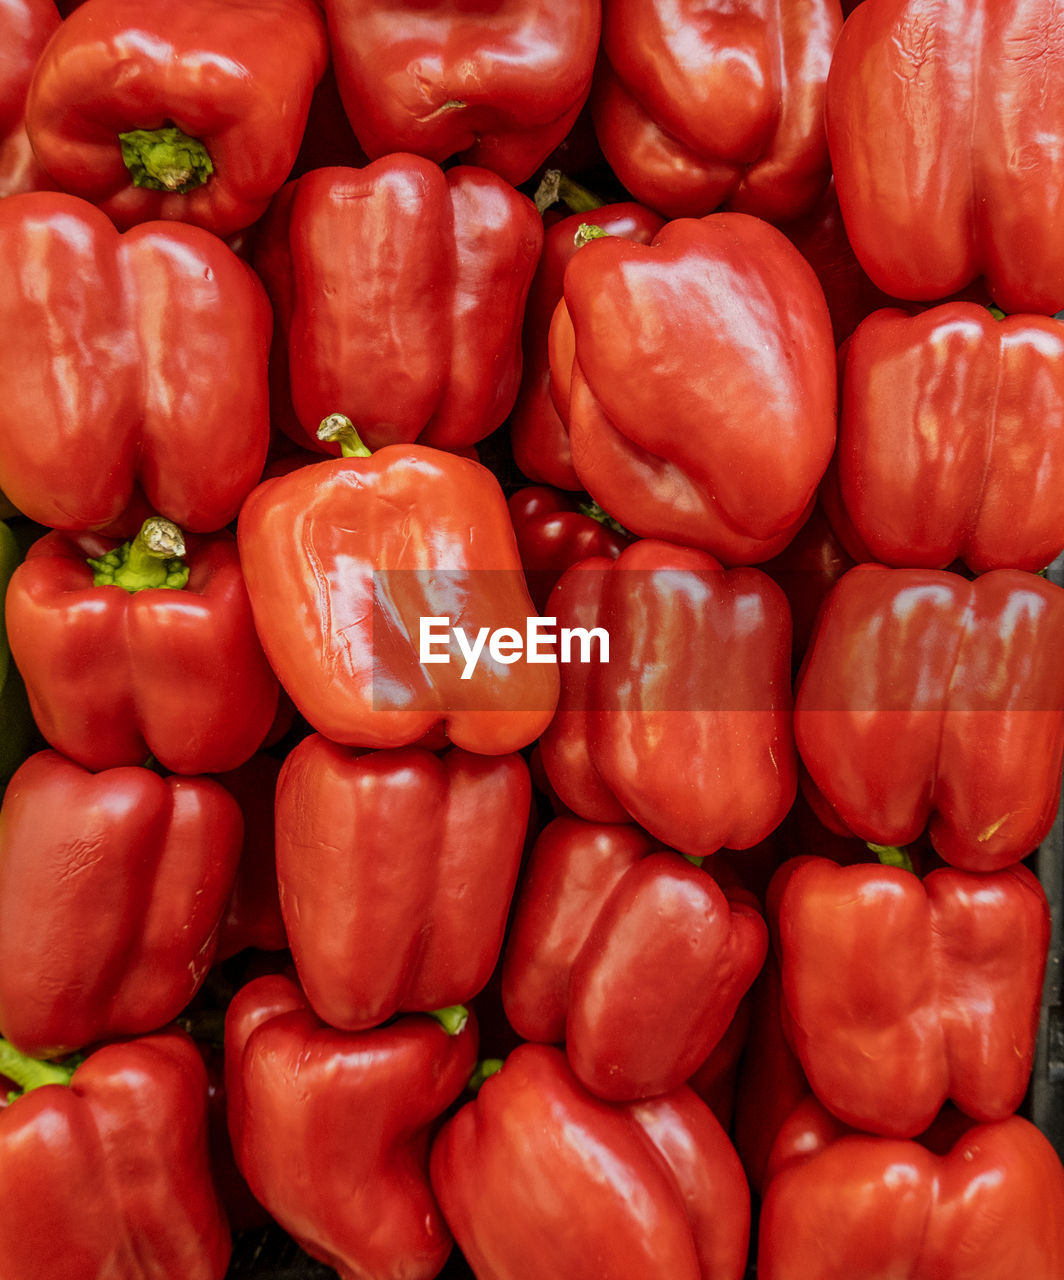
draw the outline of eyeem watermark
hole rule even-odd
[[[448,616],[421,616],[419,630],[419,660],[421,664],[449,664],[453,658],[449,648],[452,635],[464,661],[461,679],[470,680],[485,650],[494,662],[507,665],[520,661],[539,664],[609,662],[609,635],[604,628],[558,627],[556,617],[528,616],[524,633],[513,627],[480,627],[472,637],[461,627],[455,627]],[[597,640],[597,655],[593,656],[593,645]]]

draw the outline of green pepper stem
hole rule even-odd
[[[914,863],[906,848],[897,846],[887,846],[866,842],[867,847],[876,854],[881,864],[887,866],[893,866],[914,873]]]
[[[469,1012],[465,1006],[459,1004],[433,1011],[429,1015],[438,1021],[448,1035],[453,1036],[460,1034],[468,1022]]]
[[[136,187],[178,194],[186,194],[205,184],[213,173],[213,163],[203,142],[186,134],[175,126],[170,125],[154,130],[133,130],[118,135],[123,160]]]
[[[554,204],[563,203],[574,213],[583,213],[592,212],[602,207],[605,201],[558,169],[547,169],[544,174],[534,195],[533,202],[541,215]]]
[[[0,1074],[18,1085],[23,1093],[48,1084],[69,1085],[73,1072],[73,1068],[33,1058],[23,1053],[6,1040],[0,1038]]]
[[[327,416],[320,424],[317,433],[317,438],[321,441],[329,443],[340,443],[341,455],[346,458],[355,457],[371,457],[371,451],[361,440],[353,423],[347,416],[341,413],[334,413]]]
[[[579,503],[578,508],[581,513],[590,517],[599,523],[624,537],[632,537],[631,532],[611,516],[595,501],[589,499],[588,501]]]
[[[86,561],[93,571],[93,581],[95,586],[116,585],[132,593],[149,588],[182,589],[187,583],[190,571],[181,558],[187,551],[181,530],[169,520],[156,516],[147,519],[134,539],[96,559],[90,558]]]
[[[612,234],[601,227],[590,223],[580,223],[574,237],[574,245],[578,249],[594,240],[602,238],[610,238]]]
[[[480,1061],[467,1083],[467,1087],[473,1092],[477,1092],[486,1080],[501,1070],[504,1064],[504,1060],[500,1058],[487,1058]]]

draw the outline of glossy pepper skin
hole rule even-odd
[[[1044,891],[1035,876],[1021,863],[994,873],[975,874],[948,867],[934,869],[922,880],[904,867],[858,864],[842,868],[825,858],[798,858],[783,864],[770,892],[774,941],[780,955],[784,1018],[789,1037],[814,1092],[826,1107],[854,1128],[891,1137],[915,1137],[927,1128],[948,1098],[966,1114],[980,1121],[1001,1120],[1020,1109],[1032,1070],[1049,940],[1050,912]]]
[[[592,240],[575,254],[565,270],[563,302],[550,328],[552,394],[568,429],[574,469],[589,494],[622,525],[640,536],[663,538],[708,550],[728,564],[757,563],[781,551],[808,515],[835,441],[836,361],[830,319],[822,291],[810,266],[782,234],[761,220],[739,212],[668,222],[648,246],[610,237]]]
[[[421,617],[449,617],[472,637],[482,628],[512,627],[523,634],[534,609],[527,592],[505,499],[495,477],[480,464],[435,449],[409,445],[385,447],[372,456],[324,460],[260,484],[245,502],[237,529],[241,560],[259,634],[270,662],[299,710],[316,730],[338,744],[381,748],[415,744],[430,732],[445,733],[454,745],[483,754],[506,754],[533,743],[550,721],[558,698],[557,666],[495,663],[485,654],[464,681],[465,661],[452,645],[450,663],[419,664]]]
[[[412,6],[399,0],[327,0],[329,34],[340,93],[353,131],[371,159],[393,152],[410,152],[440,163],[451,158],[491,170],[515,186],[525,182],[569,133],[589,93],[601,26],[601,0],[572,0],[561,7],[546,0],[482,0],[473,6],[450,0],[431,0]]]
[[[764,1197],[759,1225],[758,1276],[768,1280],[874,1280],[893,1275],[932,1276],[946,1280],[1013,1280],[1020,1276],[1053,1280],[1064,1272],[1064,1169],[1046,1135],[1021,1116],[976,1125],[946,1111],[920,1142],[858,1134],[829,1119],[811,1102],[784,1127],[773,1153],[774,1171]]]
[[[272,297],[277,317],[274,381],[278,423],[305,446],[322,449],[315,433],[324,417],[339,412],[348,416],[369,448],[412,441],[448,448],[470,445],[499,427],[511,407],[521,375],[521,328],[526,297],[542,244],[542,224],[531,201],[488,170],[465,165],[448,171],[417,156],[397,153],[360,168],[337,166],[312,171],[284,189],[268,216],[256,250],[256,265]]]
[[[277,788],[277,874],[282,911],[295,964],[308,999],[318,1016],[336,1028],[363,1031],[401,1012],[425,1012],[468,1001],[485,986],[497,961],[523,848],[531,800],[531,783],[525,761],[518,755],[486,757],[453,748],[440,756],[416,746],[368,753],[341,747],[313,734],[297,745],[286,759]]]
[[[1031,315],[997,318],[974,303],[952,302],[913,316],[895,309],[876,311],[851,336],[842,362],[839,433],[831,484],[826,491],[844,511],[840,529],[854,528],[863,558],[897,566],[943,568],[960,559],[975,573],[1008,567],[1037,571],[1050,563],[1064,546],[1064,516],[1058,496],[1064,468],[1064,328],[1053,318]]]
[[[297,984],[280,975],[257,978],[243,987],[230,1004],[226,1020],[226,1090],[234,1155],[254,1194],[311,1256],[336,1269],[343,1280],[433,1280],[451,1252],[452,1238],[428,1183],[428,1153],[431,1134],[440,1116],[460,1095],[476,1064],[477,1028],[472,1017],[453,1035],[430,1016],[411,1015],[374,1030],[351,1034],[327,1027],[314,1016]]]
[[[93,770],[143,763],[151,755],[167,769],[184,774],[219,772],[239,766],[257,750],[269,732],[277,709],[279,686],[258,640],[233,534],[224,531],[190,541],[182,561],[189,573],[184,587],[148,586],[133,592],[113,583],[97,585],[92,564],[121,545],[93,534],[48,533],[35,543],[12,579],[5,611],[13,655],[23,677],[37,724],[49,744]]]
[[[509,431],[514,458],[521,472],[530,479],[567,490],[578,490],[583,487],[573,468],[568,434],[552,398],[548,338],[553,314],[562,297],[565,267],[577,250],[576,236],[582,224],[598,227],[612,235],[640,243],[649,243],[661,228],[664,218],[634,201],[606,205],[570,215],[545,226],[543,248],[528,296],[523,329],[523,364],[521,384],[509,419]]]
[[[545,829],[534,846],[508,938],[502,978],[503,1005],[515,1030],[525,1038],[545,1042],[563,1041],[575,1077],[595,1096],[618,1102],[659,1095],[684,1083],[701,1065],[724,1036],[743,997],[764,961],[769,937],[765,923],[744,891],[718,883],[708,871],[671,851],[661,850],[639,829],[558,818]]]
[[[0,198],[28,190],[46,189],[51,185],[33,154],[25,128],[25,100],[38,57],[62,19],[53,0],[3,0],[0,4]]]
[[[96,207],[69,194],[43,192],[14,196],[0,202],[0,258],[13,265],[0,282],[0,323],[6,336],[0,366],[0,487],[26,516],[54,529],[135,532],[148,506],[191,532],[211,532],[227,525],[262,472],[268,441],[267,363],[272,317],[265,291],[251,269],[216,237],[199,228],[170,223],[145,223],[121,236]]]
[[[700,217],[722,206],[774,222],[798,216],[811,206],[829,182],[830,166],[823,122],[825,87],[833,49],[843,21],[838,0],[786,0],[770,5],[674,0],[604,0],[602,52],[591,103],[596,133],[606,159],[628,192],[669,218]]]
[[[797,685],[794,724],[798,750],[808,774],[807,795],[826,824],[879,845],[908,845],[926,829],[934,849],[948,863],[968,871],[997,871],[1029,855],[1048,833],[1059,802],[1064,735],[1064,671],[1056,657],[1064,641],[1064,590],[1037,576],[1017,570],[993,570],[972,582],[946,571],[859,565],[843,576],[826,599]]]
[[[255,223],[288,176],[299,149],[314,89],[329,60],[324,18],[315,0],[189,0],[176,7],[164,0],[88,0],[66,19],[43,52],[33,77],[26,106],[27,130],[39,161],[62,189],[97,204],[121,229],[148,220],[177,219],[225,236]],[[153,136],[168,128],[180,131],[181,138]]]
[[[188,1280],[222,1280],[231,1254],[230,1233],[211,1180],[207,1144],[207,1076],[193,1040],[173,1029],[148,1036],[99,1048],[73,1071],[52,1070],[56,1082],[37,1085],[0,1111],[0,1190],[6,1210],[0,1219],[0,1270],[7,1280],[82,1280],[105,1275],[118,1280],[146,1280],[160,1276],[180,1276]]]
[[[178,1015],[200,987],[213,960],[218,925],[233,886],[244,826],[236,801],[218,784],[206,778],[162,777],[145,768],[120,768],[93,774],[52,750],[32,754],[11,778],[0,813],[0,1031],[24,1053],[55,1057],[102,1039],[153,1031]]]
[[[548,1045],[518,1045],[472,1100],[444,1125],[431,1150],[431,1182],[458,1244],[479,1280],[544,1280],[587,1274],[590,1258],[601,1280],[638,1280],[665,1274],[678,1280],[740,1280],[745,1271],[750,1215],[749,1192],[735,1151],[710,1109],[686,1086],[642,1103],[610,1104],[593,1097],[575,1079],[561,1050]]]
[[[508,506],[530,593],[539,610],[545,609],[550,593],[565,570],[581,560],[593,557],[615,558],[633,540],[603,513],[596,512],[591,503],[579,503],[577,496],[545,486],[527,486],[512,493],[508,499]]]
[[[1064,307],[1064,250],[1058,232],[1058,211],[1064,198],[1064,106],[1038,87],[1061,77],[1064,59],[1055,24],[1042,5],[1013,0],[890,0],[858,6],[838,40],[827,87],[826,126],[840,207],[854,251],[872,281],[892,296],[922,300],[942,299],[983,275],[992,298],[1004,311],[1052,314]]]
[[[540,742],[543,767],[560,800],[582,818],[606,822],[636,821],[669,848],[702,857],[722,848],[747,849],[770,834],[784,818],[796,792],[796,764],[791,723],[790,614],[783,592],[757,568],[727,570],[704,552],[643,538],[613,560],[589,559],[569,569],[552,592],[548,608],[560,627],[605,627],[609,636],[609,663],[571,663],[562,667],[562,691],[557,713]]]

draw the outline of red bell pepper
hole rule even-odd
[[[899,310],[880,310],[865,320],[848,340],[842,365],[838,446],[826,495],[828,510],[841,532],[852,526],[864,558],[898,566],[943,568],[960,559],[975,573],[1004,566],[1039,571],[1064,548],[1064,513],[1058,496],[1064,467],[1064,326],[1051,318],[1029,315],[996,320],[989,311],[972,303],[954,302],[911,316]]]
[[[166,768],[181,773],[222,771],[239,766],[261,745],[275,719],[279,687],[257,637],[233,535],[225,531],[185,543],[175,525],[153,517],[131,543],[121,545],[93,534],[47,534],[36,542],[11,580],[5,609],[12,654],[22,674],[37,724],[48,743],[92,770],[142,763],[151,755]]]
[[[815,201],[829,181],[830,167],[822,117],[826,78],[843,17],[837,0],[786,0],[769,6],[688,0],[610,0],[604,4],[601,58],[592,99],[594,123],[604,155],[623,185],[639,200],[670,218],[700,217],[722,206],[775,221],[797,217]]]
[[[212,962],[219,923],[232,889],[244,829],[238,805],[220,785],[206,778],[161,777],[146,768],[123,768],[92,774],[52,750],[35,753],[15,771],[4,797],[0,827],[0,1026],[6,1038],[27,1054],[56,1056],[105,1038],[151,1032],[178,1015],[199,989]]]
[[[538,609],[545,609],[551,592],[565,570],[581,560],[593,557],[616,558],[633,539],[604,513],[596,510],[591,503],[580,503],[576,496],[544,486],[528,486],[511,493],[508,506],[530,593]]]
[[[572,466],[568,434],[552,399],[548,339],[552,317],[563,293],[564,270],[578,247],[577,233],[582,225],[596,226],[609,234],[640,243],[649,243],[664,224],[661,216],[632,201],[600,206],[562,218],[545,228],[542,254],[529,291],[523,329],[523,367],[521,383],[508,424],[514,460],[522,473],[530,479],[561,488],[578,490],[583,487]],[[565,190],[573,190],[572,184],[565,181]],[[594,198],[583,203],[596,204]]]
[[[662,1097],[634,1104],[608,1104],[587,1093],[573,1077],[563,1053],[555,1047],[528,1044],[517,1047],[481,1086],[477,1097],[446,1123],[431,1148],[431,1176],[436,1195],[459,1246],[477,1276],[487,1280],[551,1280],[593,1273],[616,1280],[644,1280],[651,1276],[668,1276],[673,1280],[741,1280],[746,1267],[750,1214],[749,1192],[738,1158],[718,1120],[692,1090],[682,1087]]]
[[[583,818],[607,822],[636,821],[669,847],[701,857],[724,847],[743,849],[758,843],[779,825],[795,797],[796,767],[791,724],[790,615],[783,592],[758,569],[725,570],[707,553],[645,539],[627,548],[616,560],[587,559],[566,572],[551,595],[549,609],[561,626],[608,627],[609,663],[573,663],[562,667],[562,691],[557,713],[539,743],[545,772],[563,803]]]
[[[263,951],[285,951],[289,945],[280,908],[276,871],[275,836],[275,794],[282,761],[263,753],[257,753],[236,769],[214,776],[236,800],[244,819],[244,840],[232,893],[220,925],[215,959],[217,964],[247,948]]]
[[[812,636],[817,615],[825,597],[842,575],[856,564],[824,510],[822,484],[821,495],[809,517],[791,542],[776,556],[760,565],[761,569],[782,588],[787,597],[793,621],[792,665],[799,666]]]
[[[429,1280],[438,1275],[452,1247],[452,1239],[433,1196],[428,1177],[428,1142],[440,1115],[459,1097],[475,1067],[477,1044],[476,1020],[457,1015],[449,1030],[432,1016],[410,1015],[374,1030],[355,1033],[333,1030],[314,1017],[297,985],[283,976],[265,976],[244,985],[231,1002],[226,1021],[226,1084],[230,1131],[237,1162],[257,1198],[310,1255],[337,1270],[342,1280],[359,1280],[366,1276]]]
[[[263,469],[268,439],[267,365],[271,315],[265,292],[252,271],[216,237],[196,227],[148,222],[122,235],[95,206],[62,193],[30,193],[0,201],[0,259],[18,266],[0,279],[0,324],[6,336],[0,361],[0,487],[22,512],[39,523],[66,530],[115,528],[119,536],[133,535],[143,516],[144,501],[188,531],[213,532],[230,521]]]
[[[785,1029],[814,1093],[829,1110],[853,1127],[890,1137],[915,1137],[926,1129],[947,1100],[980,1122],[1003,1119],[1020,1108],[1031,1076],[1050,933],[1050,908],[1037,878],[1022,864],[985,875],[945,867],[933,870],[922,880],[903,866],[860,864],[844,867],[816,857],[792,859],[777,872],[770,895],[773,937],[780,956]]]
[[[798,749],[809,776],[802,782],[812,803],[826,823],[879,845],[908,845],[926,829],[935,851],[950,864],[971,871],[996,871],[1029,855],[1047,834],[1059,803],[1064,742],[1064,667],[1057,658],[1064,645],[1064,590],[1038,576],[1017,570],[994,570],[971,582],[946,571],[862,565],[844,575],[825,600],[797,687],[794,724]]]
[[[573,1072],[587,1090],[611,1102],[662,1094],[685,1082],[703,1063],[725,1033],[766,955],[767,926],[743,890],[718,884],[708,871],[669,851],[662,851],[639,829],[558,818],[545,829],[534,846],[507,943],[502,976],[503,1005],[514,1028],[527,1039],[548,1042],[563,1040]]]
[[[152,219],[179,219],[224,236],[255,223],[290,173],[301,142],[313,91],[329,62],[325,21],[315,0],[260,0],[236,5],[215,0],[184,0],[177,8],[167,0],[89,0],[66,19],[49,42],[38,63],[26,103],[26,126],[37,158],[62,189],[96,203],[120,229]]]
[[[316,432],[322,420],[336,411],[349,417],[369,447],[413,441],[450,448],[472,444],[499,427],[513,404],[521,374],[520,335],[526,297],[542,244],[542,224],[531,201],[488,170],[464,166],[445,172],[429,160],[393,154],[360,169],[337,166],[313,171],[286,187],[273,206],[258,242],[255,263],[271,294],[277,315],[274,355],[275,420],[305,445],[322,448]],[[299,425],[290,426],[282,392],[288,395]]]
[[[784,1030],[782,1014],[779,965],[774,951],[770,946],[765,962],[752,987],[746,1002],[749,1012],[749,1027],[737,1075],[731,1135],[753,1190],[761,1196],[767,1181],[770,1157],[781,1130],[795,1111],[812,1094],[808,1082]]]
[[[757,1263],[758,1280],[852,1280],[856,1277],[933,1276],[938,1280],[1017,1280],[1018,1276],[1050,1280],[1064,1273],[1064,1167],[1046,1136],[1020,1115],[986,1124],[965,1123],[947,1112],[919,1142],[859,1134],[830,1123],[811,1101],[784,1127],[773,1154],[775,1171],[768,1184],[760,1215]]]
[[[47,188],[51,185],[33,154],[25,128],[25,100],[36,63],[43,49],[62,20],[53,0],[0,0],[0,198],[27,191]]]
[[[84,1280],[88,1277],[140,1280],[149,1276],[180,1276],[184,1280],[223,1280],[231,1252],[230,1233],[212,1182],[208,1158],[206,1120],[207,1078],[194,1042],[180,1032],[171,1030],[96,1050],[74,1070],[49,1063],[32,1062],[0,1041],[0,1072],[27,1091],[0,1111],[0,1273],[8,1280]]]
[[[529,772],[521,756],[483,757],[453,748],[440,757],[416,747],[374,752],[353,751],[313,734],[294,748],[285,761],[277,789],[277,872],[281,905],[295,965],[310,1005],[326,1023],[345,1030],[365,1030],[401,1012],[425,1012],[468,1001],[486,985],[498,958],[523,848],[531,800]]]
[[[441,163],[450,158],[490,169],[515,186],[526,181],[570,132],[589,93],[601,26],[601,0],[571,0],[560,6],[545,0],[490,0],[471,6],[448,0],[423,0],[414,7],[402,0],[326,0],[331,46],[338,84],[349,120],[362,147],[372,159],[394,152],[410,152]]]
[[[993,300],[1006,312],[1054,313],[1064,307],[1064,245],[1059,234],[1059,210],[1064,200],[1064,157],[1060,143],[1064,122],[1057,99],[1043,89],[1064,74],[1064,55],[1054,19],[1042,5],[1013,0],[973,4],[968,0],[886,0],[857,6],[838,41],[827,84],[826,127],[840,207],[854,251],[872,281],[892,296],[922,300],[942,299],[983,275]]]
[[[807,517],[835,442],[836,362],[830,319],[822,291],[810,266],[783,235],[763,221],[744,214],[729,213],[668,223],[648,246],[612,237],[595,239],[574,255],[565,271],[564,300],[551,326],[551,358],[554,400],[569,432],[574,469],[587,492],[633,533],[702,547],[729,564],[759,562],[783,550]]]
[[[439,740],[444,730],[455,745],[484,754],[506,754],[532,743],[549,724],[557,701],[558,675],[555,664],[514,663],[512,652],[495,660],[484,650],[474,664],[454,647],[428,655],[444,663],[420,664],[422,619],[443,617],[462,629],[470,645],[487,631],[511,628],[523,635],[533,614],[504,497],[495,477],[478,463],[419,445],[389,446],[372,455],[323,461],[261,483],[245,502],[238,525],[238,544],[256,624],[268,658],[299,710],[319,733],[342,745],[389,747],[416,744],[431,730]]]

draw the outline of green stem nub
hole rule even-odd
[[[156,516],[147,519],[132,542],[128,542],[97,559],[90,558],[86,561],[93,571],[93,581],[95,586],[116,585],[132,593],[149,588],[182,589],[188,581],[189,569],[181,558],[187,551],[181,530],[169,520]]]
[[[914,873],[914,863],[906,848],[897,846],[887,846],[866,842],[867,846],[878,858],[881,864],[887,866],[893,866]]]
[[[134,130],[118,134],[123,159],[136,187],[178,194],[186,194],[205,184],[214,171],[210,156],[203,142],[184,133],[174,125],[152,130]]]
[[[594,500],[590,499],[588,501],[579,503],[578,508],[581,513],[588,516],[605,527],[622,536],[631,538],[633,534],[618,521],[610,515]]]
[[[612,234],[601,227],[591,223],[580,223],[574,237],[574,245],[578,249],[599,238],[610,238]]]
[[[69,1085],[74,1069],[62,1065],[33,1058],[21,1052],[6,1040],[0,1038],[0,1074],[18,1085],[22,1093],[49,1084]]]
[[[487,1079],[501,1070],[504,1064],[504,1060],[500,1058],[488,1058],[480,1060],[466,1085],[473,1093],[477,1092]]]
[[[437,1020],[449,1036],[459,1035],[468,1022],[469,1012],[465,1006],[459,1004],[432,1011],[429,1015]]]
[[[346,458],[355,457],[371,457],[371,451],[362,442],[352,421],[343,413],[333,413],[323,419],[316,434],[320,441],[340,444],[342,456]]]
[[[592,212],[602,207],[605,202],[591,191],[557,169],[547,169],[544,174],[534,195],[533,202],[541,215],[555,203],[564,203],[572,213],[583,213]]]

